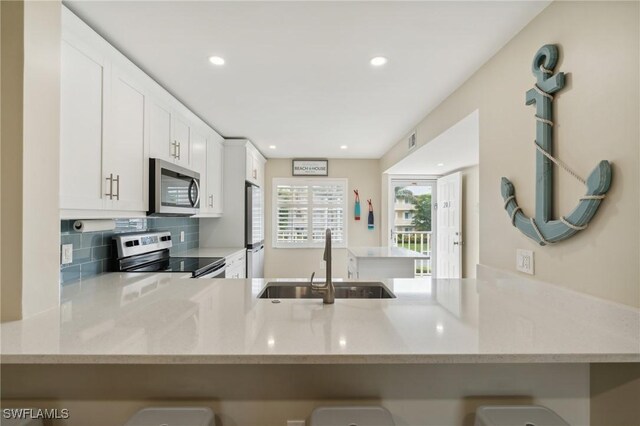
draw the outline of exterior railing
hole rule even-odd
[[[431,256],[432,248],[431,242],[432,240],[432,232],[422,231],[413,231],[409,232],[399,231],[393,231],[392,238],[392,242],[393,246],[406,248],[423,254],[427,256],[427,259],[416,260],[415,277],[430,276],[432,272]]]

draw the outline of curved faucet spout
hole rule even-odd
[[[335,288],[332,279],[332,238],[331,229],[327,227],[325,234],[325,247],[323,257],[326,264],[326,281],[323,285],[313,284],[313,277],[311,285],[314,290],[323,294],[323,304],[333,304],[335,300]]]

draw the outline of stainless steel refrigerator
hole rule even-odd
[[[260,187],[247,183],[246,186],[246,194],[245,231],[245,240],[247,251],[247,278],[264,278],[264,218],[263,193]]]

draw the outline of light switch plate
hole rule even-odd
[[[62,245],[61,254],[61,264],[66,265],[64,264],[69,264],[73,262],[73,244],[64,244]]]
[[[532,275],[534,275],[534,252],[531,250],[517,249],[516,254],[516,268],[518,271]]]

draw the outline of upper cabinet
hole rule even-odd
[[[125,211],[147,211],[148,186],[147,173],[148,164],[145,160],[146,149],[145,138],[145,97],[144,90],[134,79],[121,69],[113,66],[111,72],[109,99],[108,107],[104,122],[105,136],[102,165],[105,200],[108,210]]]
[[[189,168],[190,163],[191,135],[191,129],[188,121],[178,114],[173,114],[173,134],[174,156],[176,164]]]
[[[216,133],[211,133],[207,140],[207,158],[206,197],[204,207],[201,202],[201,211],[205,214],[212,216],[221,216],[223,212],[223,199],[224,151],[223,138]]]
[[[61,47],[61,141],[62,139],[60,161],[60,205],[62,209],[103,209],[102,155],[103,137],[103,85],[108,73],[103,56],[94,53],[86,46],[74,39],[69,35],[68,39],[63,41]]]
[[[254,146],[249,142],[247,142],[246,147],[246,164],[245,162],[246,173],[245,177],[246,181],[261,187],[264,187],[264,167],[266,160]]]
[[[67,9],[63,5],[62,22],[60,204],[62,218],[87,218],[144,216],[148,210],[149,158],[159,158],[199,172],[201,177],[201,211],[211,216],[222,216],[222,145],[218,134]]]

